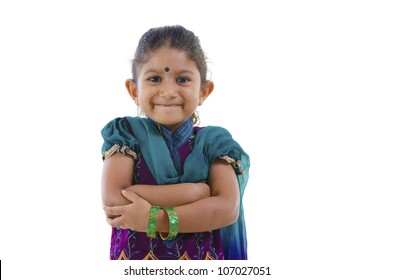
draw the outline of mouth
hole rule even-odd
[[[155,104],[155,106],[167,108],[171,108],[180,107],[182,106],[179,104]]]

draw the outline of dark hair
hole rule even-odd
[[[168,26],[152,28],[142,35],[139,41],[132,63],[132,74],[135,84],[137,81],[138,73],[140,68],[148,59],[149,54],[150,54],[162,46],[167,44],[171,47],[185,51],[190,59],[195,63],[197,68],[200,73],[202,86],[206,82],[207,70],[206,57],[200,45],[199,38],[194,33],[179,25]]]
[[[167,26],[152,28],[142,35],[139,41],[134,57],[131,64],[132,66],[132,74],[134,82],[137,83],[140,66],[147,62],[150,54],[162,46],[167,45],[174,48],[185,51],[190,59],[195,63],[201,77],[201,82],[202,86],[206,82],[207,72],[207,68],[206,57],[200,45],[199,38],[194,33],[179,25]],[[199,123],[199,117],[197,112],[194,112],[190,117],[194,125],[195,124]]]

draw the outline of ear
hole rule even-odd
[[[139,105],[138,98],[138,92],[136,84],[133,79],[127,79],[125,83],[125,85],[129,94],[134,101],[137,106]]]
[[[214,88],[214,83],[212,81],[208,80],[202,86],[200,92],[199,101],[199,105],[202,105],[204,101],[212,92]]]

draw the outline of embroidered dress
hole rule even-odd
[[[249,164],[248,157],[233,139],[227,135],[221,137],[224,141],[220,143],[218,136],[222,133],[221,128],[213,127],[193,127],[190,119],[185,122],[172,134],[163,127],[151,120],[140,118],[127,117],[114,119],[105,126],[102,131],[104,142],[102,149],[104,158],[111,156],[114,152],[126,153],[132,156],[135,160],[133,183],[138,184],[161,185],[185,182],[201,182],[207,180],[209,166],[218,156],[233,164],[237,174],[241,174],[239,184],[241,198],[248,176],[241,173],[247,173]],[[238,221],[234,224],[225,228],[208,232],[190,233],[179,233],[174,240],[162,240],[161,237],[155,238],[147,238],[146,233],[136,232],[128,229],[112,228],[110,259],[160,259],[164,260],[179,259],[246,259],[246,238],[242,204]],[[230,141],[229,149],[223,153],[219,147],[227,147]],[[216,142],[215,146],[208,142]],[[216,131],[221,131],[217,135]]]

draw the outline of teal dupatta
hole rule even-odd
[[[233,224],[221,229],[221,234],[223,245],[225,259],[247,259],[247,247],[246,230],[244,217],[242,200],[245,188],[248,178],[248,172],[250,164],[249,157],[226,129],[220,127],[210,126],[205,127],[197,132],[194,142],[194,150],[189,154],[184,163],[184,171],[181,175],[177,172],[165,142],[158,129],[148,119],[140,118],[126,117],[131,125],[135,137],[139,143],[140,149],[152,175],[159,185],[172,184],[186,182],[206,182],[208,175],[210,165],[219,157],[226,156],[235,160],[234,165],[238,181],[240,194],[240,208],[238,220]]]

